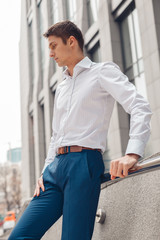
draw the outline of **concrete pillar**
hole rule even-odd
[[[160,2],[157,0],[146,0],[144,5],[144,1],[140,1],[136,0],[136,6],[138,13],[142,44],[144,67],[147,89],[148,99],[150,103],[153,114],[151,122],[151,138],[152,152],[154,153],[159,151],[160,141],[160,132],[158,129],[160,126],[160,69],[160,20],[159,16],[160,12]]]

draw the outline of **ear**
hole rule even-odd
[[[70,36],[69,39],[69,44],[71,47],[75,46],[77,40],[76,39],[74,36]]]

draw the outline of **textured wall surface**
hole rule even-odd
[[[160,240],[160,173],[160,167],[152,170],[147,171],[127,177],[114,183],[107,186],[102,189],[101,192],[98,209],[104,210],[106,214],[106,221],[102,224],[95,222],[94,234],[92,239],[95,240]],[[61,240],[61,235],[62,219],[61,217],[49,230],[42,239],[45,240]]]
[[[98,208],[105,210],[106,214],[106,218],[105,223],[101,225],[97,223],[95,225],[94,235],[93,239],[100,240],[141,240],[139,239],[146,240],[146,239],[159,240],[160,238],[160,176],[160,168],[155,170],[129,177],[109,186],[101,191],[101,194]]]

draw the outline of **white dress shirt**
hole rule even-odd
[[[48,164],[50,164],[54,159],[57,149],[62,146],[67,146],[76,145],[93,148],[100,148],[104,154],[106,146],[106,141],[109,124],[114,105],[115,100],[121,104],[127,113],[131,114],[130,123],[130,130],[129,135],[130,137],[126,151],[126,154],[133,153],[143,156],[145,146],[150,135],[150,119],[152,114],[148,103],[136,90],[135,86],[129,82],[127,76],[123,74],[118,66],[114,62],[93,63],[87,56],[74,66],[72,78],[69,74],[67,68],[63,73],[63,81],[58,84],[55,95],[54,110],[52,126],[53,132],[46,160],[42,173]]]

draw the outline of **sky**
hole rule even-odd
[[[20,29],[20,16],[21,4],[20,0],[12,1],[14,0],[9,0],[5,1],[1,1],[0,6],[0,163],[6,161],[6,152],[9,148],[20,147],[21,145],[21,127],[20,104],[20,90],[19,67],[19,51]]]

